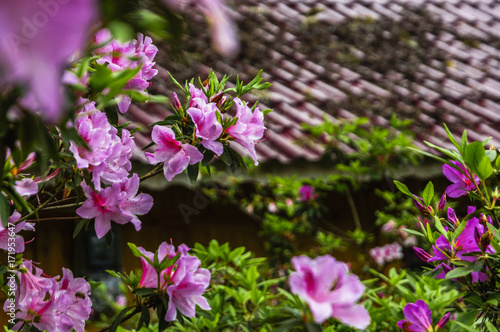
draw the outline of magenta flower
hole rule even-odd
[[[153,199],[151,195],[143,193],[137,194],[140,182],[138,175],[134,172],[133,176],[120,183],[114,184],[113,186],[119,187],[119,198],[118,196],[119,207],[123,215],[130,217],[130,221],[138,232],[141,228],[141,222],[136,215],[145,215],[150,211],[153,205]]]
[[[315,190],[313,186],[307,184],[303,184],[299,189],[299,195],[300,201],[304,202],[316,199],[318,196],[315,192]]]
[[[188,164],[195,164],[203,159],[203,156],[197,148],[187,143],[183,144],[175,139],[175,133],[169,128],[161,126],[155,125],[152,132],[152,140],[158,145],[154,153],[144,153],[149,163],[156,164],[160,162],[164,162],[164,174],[167,180],[171,181],[175,175],[180,173],[187,168]]]
[[[466,225],[461,233],[453,243],[453,245],[442,235],[436,240],[436,244],[432,247],[435,255],[427,260],[428,262],[435,261],[446,263],[452,259],[455,260],[461,260],[471,262],[475,260],[475,256],[470,256],[465,254],[481,251],[475,238],[475,232],[479,232],[481,234],[488,230],[488,227],[480,223],[479,218],[474,217],[467,221],[466,220]],[[485,281],[487,277],[486,273],[480,272],[471,272],[472,280],[473,282],[480,281]],[[494,249],[489,245],[485,250],[489,253],[493,253]],[[468,207],[468,214],[475,212],[475,207]],[[447,269],[441,264],[435,268],[443,267],[448,272],[452,268]],[[444,278],[445,274],[441,273],[437,278]]]
[[[20,253],[24,252],[25,248],[24,238],[18,233],[23,230],[34,231],[34,224],[23,221],[18,223],[14,227],[14,239],[15,237],[14,246],[14,253]],[[0,249],[9,250],[9,238],[12,238],[12,233],[9,229],[4,227],[2,222],[0,219]],[[8,226],[17,222],[21,218],[21,214],[16,211],[8,219]]]
[[[370,317],[367,310],[362,306],[356,303],[360,298],[364,291],[364,285],[359,281],[358,277],[352,274],[348,274],[348,269],[346,264],[335,260],[332,256],[326,255],[312,259],[306,256],[297,256],[292,258],[292,263],[296,271],[291,274],[289,280],[292,293],[299,295],[309,306],[314,317],[316,323],[320,324],[330,317],[334,317],[343,323],[350,326],[361,329],[365,329],[370,323]]]
[[[195,107],[188,108],[187,112],[193,121],[195,126],[195,133],[196,137],[202,139],[201,143],[205,148],[214,152],[218,157],[223,153],[223,145],[216,140],[220,138],[222,131],[222,127],[217,118],[218,109],[214,103],[207,103],[201,98],[196,98],[193,100]]]
[[[475,174],[474,177],[474,183],[470,178],[470,173],[468,172],[463,164],[457,161],[449,161],[453,164],[462,170],[462,173],[448,164],[444,164],[442,168],[444,176],[453,183],[446,188],[446,193],[449,197],[456,198],[465,195],[467,191],[471,191],[476,190],[476,185],[478,185],[480,180]]]
[[[431,324],[432,320],[431,315],[432,313],[427,304],[427,303],[422,300],[418,300],[414,303],[408,303],[403,310],[404,315],[405,319],[398,322],[397,325],[405,331],[412,332],[429,332],[434,331]]]
[[[0,35],[5,36],[0,43],[0,65],[2,74],[0,78],[0,85],[13,83],[23,85],[30,91],[29,102],[30,109],[41,114],[46,121],[57,122],[63,114],[63,101],[61,77],[70,57],[84,47],[88,36],[90,25],[96,13],[96,1],[90,0],[76,0],[62,4],[57,1],[47,1],[35,2],[28,0],[10,1],[3,6],[0,15]]]
[[[238,97],[233,99],[237,107],[237,112],[235,116],[238,118],[236,124],[228,128],[226,131],[238,143],[250,152],[256,166],[258,165],[255,149],[255,146],[263,136],[266,128],[263,123],[264,116],[262,112],[257,108],[253,111],[243,102]]]

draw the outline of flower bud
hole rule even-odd
[[[227,96],[222,96],[222,98],[219,98],[221,99],[217,102],[216,106],[219,108],[221,108],[224,103],[226,102],[227,98]],[[221,110],[222,114],[223,113],[226,112]]]
[[[478,226],[477,225],[474,229],[474,238],[477,244],[480,248],[481,250],[481,235],[482,237],[481,231],[480,231]]]
[[[417,257],[421,259],[422,261],[427,262],[432,256],[423,249],[418,247],[413,247],[415,253]]]
[[[432,208],[429,206],[425,207],[421,202],[420,203],[421,199],[422,198],[418,197],[420,200],[420,201],[416,199],[413,200],[414,205],[422,214],[426,216],[430,214],[428,213],[431,212],[432,214]]]
[[[488,228],[488,230],[482,234],[480,240],[480,244],[484,250],[490,245],[492,237],[493,237],[491,232]]]
[[[445,206],[446,206],[447,200],[446,191],[442,196],[439,202],[438,207],[438,213],[444,210]]]
[[[450,313],[449,311],[448,313],[441,318],[436,326],[436,330],[439,329],[443,328],[447,323],[449,321]]]
[[[172,100],[173,106],[178,112],[182,107],[180,101],[176,93],[174,91]]]
[[[458,225],[458,219],[454,211],[450,206],[447,211],[447,216],[448,220],[452,222],[456,225]]]
[[[222,91],[210,97],[210,102],[218,103],[217,102],[223,97],[223,93]]]

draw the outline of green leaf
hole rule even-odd
[[[418,231],[411,229],[406,228],[402,230],[410,234],[413,234],[419,236],[425,237],[426,236],[422,233]]]
[[[396,180],[394,180],[394,183],[399,190],[404,194],[409,196],[413,197],[415,196],[411,193],[406,185]]]
[[[121,324],[122,320],[130,310],[131,308],[132,310],[133,306],[129,307],[127,307],[122,310],[116,317],[112,323],[109,329],[110,332],[116,332],[117,327]]]
[[[456,147],[458,151],[461,151],[461,147],[453,136],[452,134],[445,123],[443,123],[444,128],[448,137],[450,140],[454,145]]]
[[[439,217],[438,216],[434,216],[434,218],[436,229],[448,239],[448,233],[444,228]]]
[[[485,324],[489,332],[497,332],[499,331],[491,322],[487,321],[485,321]]]
[[[488,157],[486,157],[484,147],[481,142],[472,142],[466,146],[464,156],[464,160],[471,170],[474,173],[482,180],[484,180],[492,174],[493,170],[491,163]]]
[[[466,147],[468,143],[467,135],[467,131],[465,129],[462,134],[461,141],[461,147],[460,151],[463,156]]]
[[[187,170],[188,176],[191,183],[195,183],[198,177],[199,169],[199,163],[195,163],[197,164],[189,165],[188,164]]]
[[[148,327],[150,323],[150,314],[148,308],[144,306],[141,306],[141,318],[144,323],[146,327]]]
[[[470,274],[472,270],[471,266],[467,266],[469,267],[458,267],[452,270],[447,273],[445,279],[449,280],[465,276]]]
[[[4,228],[6,228],[8,223],[8,219],[10,216],[10,206],[8,198],[4,196],[2,192],[0,192],[0,219]]]
[[[127,244],[131,250],[134,256],[139,258],[142,257],[146,259],[146,261],[152,265],[150,266],[154,266],[154,265],[150,258],[145,255],[138,249],[136,245],[130,242],[127,243]]]
[[[434,186],[432,182],[430,181],[429,181],[424,190],[423,195],[424,206],[429,206],[432,202],[432,200],[434,196]]]
[[[159,269],[161,271],[169,267],[174,265],[180,257],[180,253],[177,254],[177,255],[171,258],[167,258],[167,256],[164,258],[162,262],[160,262]]]
[[[77,236],[83,227],[84,226],[91,220],[88,219],[83,219],[79,221],[74,230],[73,235],[73,240]]]
[[[152,288],[140,288],[136,290],[135,289],[134,294],[139,296],[146,297],[150,296],[154,294],[156,289]]]

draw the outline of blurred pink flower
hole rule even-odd
[[[292,258],[292,263],[296,271],[291,274],[289,278],[291,292],[300,296],[309,306],[316,322],[320,324],[330,317],[334,317],[343,323],[350,326],[361,329],[365,329],[370,323],[370,317],[368,311],[362,306],[356,303],[362,295],[365,287],[359,280],[357,276],[348,273],[348,269],[346,264],[335,260],[332,256],[326,255],[312,259],[306,256],[297,256]]]
[[[236,26],[235,25],[229,16],[228,9],[225,4],[224,0],[162,0],[166,5],[177,10],[186,10],[191,4],[196,6],[206,17],[211,27],[212,36],[214,40],[214,44],[218,52],[226,56],[235,57],[239,50],[239,42],[237,36]]]
[[[33,112],[40,113],[46,121],[54,123],[58,121],[64,113],[61,75],[71,56],[82,49],[88,37],[89,27],[96,14],[96,1],[90,0],[57,1],[53,0],[34,2],[30,0],[18,0],[5,3],[0,12],[0,35],[3,36],[0,42],[0,84],[19,84],[25,86],[29,92],[27,104]]]
[[[315,192],[315,190],[313,186],[307,184],[303,184],[299,189],[299,196],[301,201],[304,202],[316,199],[318,196]]]

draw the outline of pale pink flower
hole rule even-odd
[[[14,251],[15,253],[19,253],[24,252],[25,248],[24,238],[18,233],[23,230],[34,231],[34,224],[23,221],[18,223],[14,227],[14,236],[15,240]],[[2,222],[0,219],[0,249],[7,250],[9,249],[9,238],[12,238],[12,233],[9,229],[4,227]],[[21,217],[21,214],[16,211],[9,217],[7,225],[16,223]]]
[[[187,168],[188,164],[195,164],[203,159],[202,153],[195,147],[189,144],[180,142],[175,139],[176,137],[172,129],[166,127],[155,125],[152,132],[152,140],[157,144],[157,148],[153,154],[149,153],[144,153],[149,163],[154,164],[164,162],[164,175],[168,181],[172,180],[174,176],[180,173]]]
[[[312,259],[306,256],[297,256],[292,258],[292,263],[296,271],[291,274],[289,280],[292,293],[299,295],[309,306],[314,317],[316,323],[320,324],[330,317],[334,317],[343,323],[350,326],[361,329],[365,329],[370,323],[370,317],[367,310],[362,306],[356,303],[361,297],[364,291],[364,286],[359,280],[357,276],[348,273],[348,268],[346,264],[335,260],[332,256],[326,255]]]
[[[238,98],[234,98],[233,101],[235,102],[237,109],[236,117],[238,118],[236,124],[228,128],[226,131],[236,142],[248,150],[253,159],[256,166],[258,165],[255,149],[255,146],[263,136],[266,128],[263,123],[264,116],[258,107],[253,111],[242,101]]]
[[[0,34],[2,38],[0,42],[0,84],[19,84],[25,86],[27,91],[30,91],[29,104],[31,111],[42,114],[45,120],[56,123],[64,113],[61,77],[70,57],[84,46],[88,37],[89,27],[96,13],[96,1],[90,0],[75,0],[61,5],[58,1],[46,1],[34,2],[30,0],[18,0],[5,3],[0,12]]]
[[[19,195],[27,197],[38,194],[38,186],[36,182],[33,179],[29,178],[24,178],[20,180],[17,180],[14,186],[14,188]]]
[[[187,112],[193,121],[195,126],[195,133],[196,137],[202,139],[201,143],[205,148],[214,152],[218,157],[223,153],[223,145],[216,140],[220,138],[222,131],[222,127],[217,118],[218,109],[214,103],[207,103],[201,98],[195,98],[193,107],[189,108]]]

